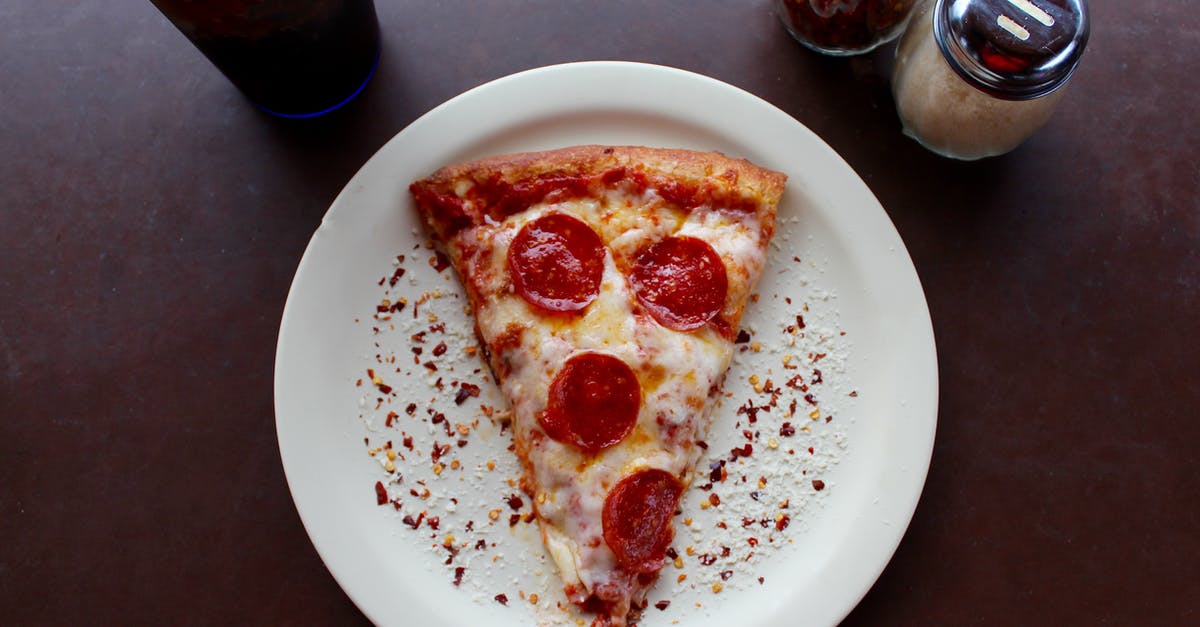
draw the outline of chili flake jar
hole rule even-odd
[[[898,114],[906,134],[937,154],[971,161],[1011,151],[1045,124],[1053,112],[1085,48],[1089,32],[1089,22],[1084,0],[935,0],[918,10],[898,47],[892,86]]]
[[[847,56],[865,53],[897,37],[903,29],[916,0],[777,0],[779,16],[789,33],[799,42],[812,50],[834,56]]]

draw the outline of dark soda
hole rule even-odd
[[[334,110],[355,97],[372,77],[379,59],[380,33],[373,0],[151,0],[227,78],[262,110],[286,117],[311,117]]]

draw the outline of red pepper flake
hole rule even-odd
[[[406,272],[405,268],[400,267],[395,270],[392,276],[388,280],[389,286],[395,286],[401,277],[403,277]]]
[[[705,553],[705,554],[700,555],[699,559],[700,563],[704,566],[711,566],[717,559],[717,557],[710,554]]]
[[[509,519],[509,523],[510,527],[514,527],[519,522],[521,517],[520,514],[512,514]]]
[[[435,347],[431,353],[435,356],[442,356],[447,352],[448,348],[445,342],[439,342]]]
[[[375,485],[375,490],[377,498],[377,505],[383,505],[387,503],[389,499],[386,487],[378,480]]]
[[[431,516],[426,519],[427,525],[433,530],[438,530],[440,523],[440,518],[436,516]]]
[[[804,320],[802,316],[798,314],[796,317],[796,325],[798,329],[802,329],[806,328]]]
[[[725,570],[720,573],[720,577],[724,582],[731,578],[733,574],[733,570]]]
[[[814,396],[810,393],[803,396],[804,400],[811,405],[816,406],[817,402]]]
[[[729,556],[731,552],[731,548],[727,546],[722,546],[721,555],[722,558],[727,557]]]
[[[737,336],[735,340],[735,344],[741,344],[746,343],[750,341],[751,337],[744,329],[740,329]]]
[[[414,450],[414,445],[412,436],[405,435],[402,440],[403,445],[410,451]]]
[[[714,492],[709,494],[708,501],[714,506],[719,506],[721,503],[719,496]]]
[[[673,547],[668,547],[665,554],[669,559],[674,560],[679,557],[677,550]]]
[[[393,391],[392,387],[386,384],[381,383],[377,386],[380,391],[385,394],[389,394]]]
[[[794,426],[789,422],[785,422],[781,425],[779,433],[781,437],[790,437],[795,435],[796,430]]]
[[[761,494],[758,490],[754,490],[749,493],[749,495],[753,500],[758,501],[761,495]]]
[[[385,427],[391,427],[395,419],[399,417],[394,411],[389,411],[386,417],[385,422]]]
[[[414,403],[410,403],[406,408],[405,411],[408,415],[413,416],[418,406]]]
[[[468,444],[468,440],[464,439],[460,439],[456,441],[456,445],[460,448],[464,447]]]
[[[407,303],[407,301],[403,300],[399,300],[394,303],[388,308],[388,312],[393,313],[397,313],[403,310]]]
[[[423,343],[425,340],[426,331],[420,331],[420,332],[413,334],[410,339],[414,342],[419,343]]]
[[[433,447],[431,454],[431,461],[437,463],[441,457],[450,451],[450,445],[448,444],[443,445],[435,441]]]
[[[710,473],[709,478],[712,483],[723,481],[726,475],[724,470],[725,460],[718,460],[710,463]]]
[[[455,568],[455,574],[453,582],[454,587],[460,586],[466,569],[466,568],[461,566]]]
[[[427,369],[434,372],[438,370],[437,365],[431,361],[427,361],[422,365]]]
[[[761,576],[757,578],[757,579],[760,584],[760,585],[764,583],[764,577]]]
[[[798,256],[794,256],[793,259],[794,262],[799,263],[801,262],[801,260]]]
[[[469,383],[464,382],[460,384],[458,392],[456,393],[455,402],[457,405],[461,405],[470,397],[478,397],[480,394],[480,390],[479,386]]]
[[[784,515],[775,521],[775,526],[777,530],[782,531],[788,527],[790,523],[790,516]]]
[[[770,411],[770,405],[758,406],[759,407],[754,406],[752,399],[748,399],[744,405],[738,408],[736,415],[747,415],[749,424],[753,424],[757,422],[757,414],[761,411]]]
[[[509,507],[515,511],[519,510],[524,504],[522,499],[515,493],[510,495],[506,500]]]
[[[756,547],[759,543],[758,539],[754,537],[751,537],[747,539],[749,546],[754,547]]]
[[[823,382],[823,377],[821,371],[818,369],[813,369],[813,377],[811,380],[811,384],[818,384]]]
[[[821,491],[825,488],[825,484],[822,480],[818,479],[813,479],[812,484],[813,488],[817,491]]]
[[[506,595],[502,593],[495,595],[494,600],[502,605],[507,606],[508,604],[508,599]]]
[[[661,600],[655,603],[655,607],[661,611],[666,610],[670,604],[670,600]]]
[[[474,548],[477,550],[482,550],[486,549],[487,545],[487,541],[481,538],[475,543]]]
[[[857,391],[851,391],[849,394],[850,397],[857,397],[858,395]]]
[[[447,550],[449,554],[447,558],[444,562],[444,565],[448,565],[452,564],[454,559],[460,551],[458,548],[447,544],[442,546]]]
[[[435,251],[435,255],[429,259],[429,264],[439,273],[446,269],[450,264],[449,259],[440,251]]]
[[[402,520],[403,523],[409,526],[414,529],[418,529],[425,516],[425,512],[420,512],[415,520],[411,515],[406,515]],[[414,491],[414,496],[416,495]]]
[[[730,461],[735,461],[739,457],[749,457],[752,455],[753,449],[751,444],[747,443],[742,448],[734,447],[731,451],[731,456]]]

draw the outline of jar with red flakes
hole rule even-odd
[[[800,43],[817,52],[837,56],[847,56],[865,53],[897,37],[903,29],[916,0],[777,0],[779,16],[789,33]]]

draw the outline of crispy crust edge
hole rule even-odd
[[[511,183],[552,172],[565,172],[577,175],[596,175],[611,168],[640,166],[673,177],[695,181],[737,174],[731,187],[734,191],[751,195],[761,202],[772,207],[778,203],[787,179],[785,174],[756,165],[745,159],[733,158],[716,151],[705,152],[686,149],[630,146],[580,145],[549,150],[498,155],[447,166],[412,184],[416,187],[452,194],[457,182],[464,180],[480,181],[495,177]]]

